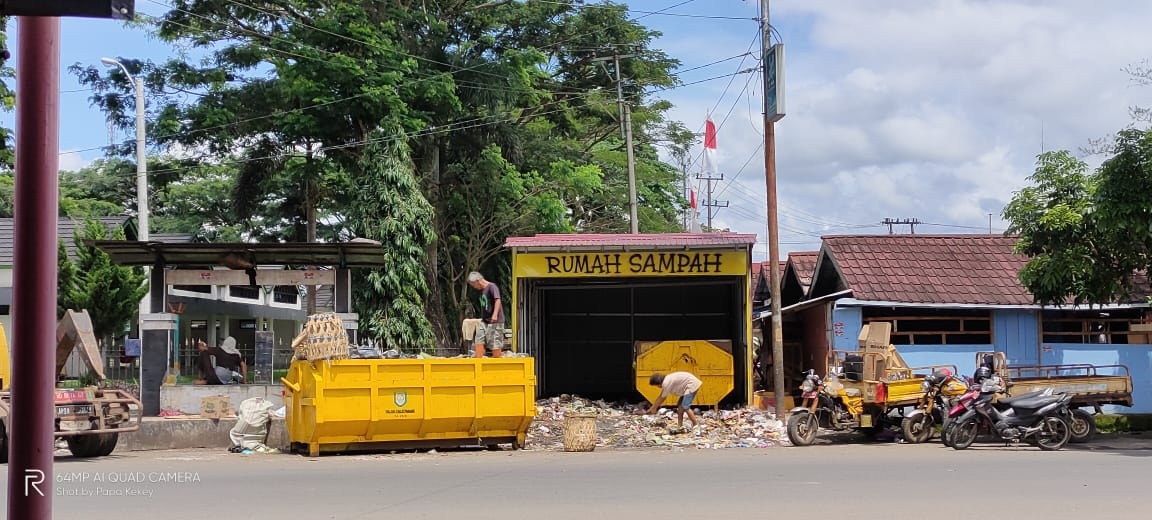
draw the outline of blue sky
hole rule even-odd
[[[888,232],[879,222],[886,217],[921,219],[917,233],[987,232],[990,212],[994,232],[1005,228],[998,215],[1014,191],[1024,186],[1038,152],[1055,149],[1077,150],[1132,123],[1129,107],[1152,105],[1152,88],[1135,85],[1124,68],[1152,58],[1151,2],[1121,0],[1100,4],[1069,0],[926,0],[915,2],[884,0],[773,0],[771,17],[786,46],[786,117],[776,126],[782,247],[784,251],[816,249],[821,235]],[[719,165],[725,180],[717,183],[715,199],[731,204],[715,212],[715,225],[765,237],[766,220],[759,77],[745,74],[664,92],[660,96],[676,104],[670,116],[698,130],[710,109],[718,125]],[[757,31],[758,2],[743,0],[695,0],[668,10],[667,14],[739,17],[742,21],[634,13],[644,24],[665,34],[656,44],[689,69],[746,52]],[[75,63],[98,64],[101,56],[164,60],[174,51],[145,32],[114,21],[65,19],[61,67]],[[74,77],[62,69],[61,148],[61,168],[76,168],[99,156],[100,151],[73,152],[106,145],[110,136],[102,114],[91,106]],[[754,66],[750,57],[683,73],[685,84]],[[626,3],[636,11],[660,11],[684,0],[639,0]],[[137,0],[137,10],[152,15],[162,14],[161,0]],[[756,255],[762,258],[767,247],[761,242]],[[1091,165],[1101,158],[1085,154]]]

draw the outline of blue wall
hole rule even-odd
[[[1126,365],[1129,369],[1133,384],[1133,407],[1113,406],[1103,407],[1107,413],[1152,413],[1152,345],[1102,344],[1061,344],[1053,343],[1044,345],[1040,356],[1043,365],[1072,364],[1113,365]],[[1122,373],[1122,369],[1102,369],[1097,373],[1114,375]]]
[[[1009,366],[1025,366],[1039,364],[1039,322],[1037,312],[1033,310],[994,310],[993,315],[994,342],[996,351],[1005,353],[1008,360]]]
[[[858,338],[862,328],[862,307],[835,307],[833,311],[833,344],[832,348],[836,350],[853,351],[858,349]]]
[[[993,310],[993,345],[895,345],[909,365],[915,367],[934,365],[955,365],[962,375],[971,375],[976,367],[975,353],[982,351],[1005,352],[1010,366],[1055,365],[1060,364],[1127,365],[1133,381],[1133,407],[1108,406],[1103,409],[1110,413],[1152,413],[1152,345],[1056,344],[1040,344],[1038,310]],[[833,348],[837,350],[856,350],[858,337],[862,326],[862,307],[836,307],[833,312]],[[1103,369],[1100,374],[1114,374],[1117,370]]]
[[[946,365],[954,365],[961,375],[972,375],[976,366],[976,352],[987,352],[995,350],[993,345],[895,345],[898,351],[911,368]]]

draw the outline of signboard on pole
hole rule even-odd
[[[777,122],[785,116],[784,92],[784,46],[780,42],[772,46],[765,57],[764,84],[766,113],[769,122]]]

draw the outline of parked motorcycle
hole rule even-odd
[[[946,441],[953,449],[960,450],[969,448],[984,427],[992,434],[1007,442],[1017,443],[1023,440],[1033,440],[1043,450],[1058,450],[1064,447],[1071,438],[1071,414],[1068,407],[1072,397],[1064,394],[1027,396],[1005,399],[996,404],[992,402],[996,394],[1005,391],[1002,380],[995,375],[981,381],[980,396],[968,401],[971,407],[951,425]]]
[[[950,406],[953,400],[967,393],[969,386],[966,381],[958,377],[949,370],[945,369],[926,375],[921,385],[924,395],[916,409],[905,416],[901,423],[901,429],[905,441],[911,443],[920,443],[928,441],[931,437],[937,424],[943,425],[947,418]]]

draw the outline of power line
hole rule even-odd
[[[174,137],[185,137],[205,132],[227,128],[250,122],[309,110],[364,97],[373,94],[373,92],[365,92],[356,95],[298,108],[285,111],[279,111],[238,121],[182,132],[177,132],[155,137],[154,140],[162,140]],[[337,56],[341,55],[319,48],[301,43],[281,39],[242,27],[240,30],[255,36],[266,38],[322,53]],[[234,28],[216,20],[154,0],[147,0],[153,3],[175,11],[183,12],[189,15],[220,25],[222,30],[235,32]],[[493,86],[473,83],[477,88],[515,92],[537,92],[533,89],[511,88],[504,88]],[[168,23],[190,29],[195,29],[185,24],[144,14],[154,23]],[[441,62],[433,60],[424,60],[434,63],[451,67],[456,72],[472,71],[488,64],[483,64],[468,68],[460,68]],[[700,69],[747,55],[746,53],[682,71],[685,72]],[[281,49],[267,48],[269,51],[281,53],[298,58],[320,60],[318,58],[296,54]],[[231,0],[226,0],[231,3],[273,16],[277,15]],[[416,79],[407,83],[441,79],[440,74]],[[310,26],[306,24],[301,24],[307,27],[339,37],[343,36]],[[77,151],[88,151],[111,148],[110,146],[100,146]],[[394,52],[420,59],[421,57],[389,49],[383,49],[390,52]],[[348,37],[345,38],[371,47],[367,42]],[[456,84],[468,84],[468,82],[453,79]],[[503,79],[504,76],[486,73]],[[581,95],[577,93],[566,93],[570,95]],[[695,82],[684,85],[696,84],[701,82]],[[549,94],[566,94],[557,92]],[[682,5],[687,2],[676,5]]]
[[[632,9],[626,7],[625,11],[633,13],[642,14],[647,16],[656,15],[675,17],[727,20],[752,21],[758,21],[759,18],[710,15],[703,15],[684,13],[668,13],[664,11],[690,2],[684,2],[684,3],[669,7],[664,10],[658,11],[648,11]],[[607,9],[615,7],[615,5],[593,4],[585,4],[577,6],[570,2],[566,2],[543,0],[535,0],[539,3],[545,3],[549,4],[571,6],[577,9],[589,9],[596,8]]]
[[[409,133],[404,133],[394,136],[356,141],[317,148],[314,152],[319,152],[344,149],[376,143],[424,136],[442,132],[454,132],[519,120],[519,114],[508,118],[481,122],[484,118],[474,118]],[[263,157],[226,160],[222,163],[233,164],[242,164],[255,161],[272,159],[282,157],[289,154],[276,154]],[[665,91],[724,78],[730,75],[721,75],[696,82],[666,87],[658,87],[653,93]],[[204,165],[193,166],[154,170],[149,173],[163,173],[192,170]],[[536,117],[564,111],[569,108],[562,108],[555,110],[535,113]],[[593,105],[606,105],[617,101],[613,99],[591,103]],[[545,106],[566,102],[568,100],[562,100],[540,105]],[[625,97],[639,97],[644,93],[635,93]],[[585,96],[597,95],[597,92],[588,92]],[[202,157],[197,160],[207,159]],[[523,109],[515,109],[519,112]]]
[[[301,21],[298,20],[290,22],[319,32],[327,34],[382,51],[393,53],[398,55],[410,57],[414,59],[455,69],[454,65],[424,57],[415,55],[405,52],[376,45],[342,34],[337,33],[309,25]],[[284,14],[275,14],[241,2],[237,0],[224,0],[228,3],[239,6],[277,18],[284,19]],[[479,70],[473,70],[477,73],[501,79],[506,79],[506,76]]]

